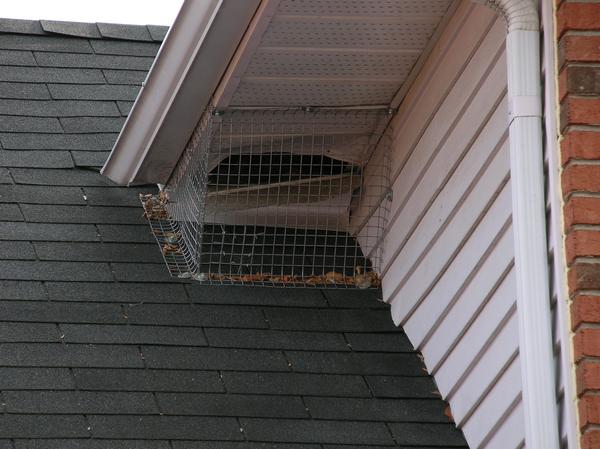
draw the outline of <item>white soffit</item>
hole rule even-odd
[[[451,5],[452,0],[281,0],[270,17],[257,45],[251,46],[248,51],[252,53],[241,74],[234,79],[236,85],[230,95],[219,102],[218,107],[311,106],[377,106],[390,104],[424,51]]]
[[[211,96],[214,105],[220,109],[232,107],[297,107],[308,106],[335,107],[396,106],[431,48],[458,0],[186,0],[156,60],[102,173],[119,184],[166,183]],[[201,20],[202,14],[196,12],[213,4],[216,12],[205,25]]]

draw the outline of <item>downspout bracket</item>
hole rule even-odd
[[[521,117],[535,117],[542,118],[542,113],[541,100],[539,96],[535,95],[531,96],[515,96],[509,98],[508,103],[509,125],[515,119]]]

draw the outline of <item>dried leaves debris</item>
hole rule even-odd
[[[161,191],[158,195],[148,194],[140,194],[140,199],[142,203],[144,210],[144,217],[150,220],[152,219],[157,220],[163,220],[168,219],[168,213],[166,209],[166,205],[168,202],[168,196],[165,191]]]
[[[335,272],[329,272],[324,275],[299,276],[289,275],[275,275],[267,273],[245,274],[236,275],[232,274],[202,273],[195,275],[189,274],[180,276],[184,278],[192,278],[197,280],[221,283],[264,284],[277,284],[293,286],[303,285],[310,286],[341,285],[363,289],[378,287],[380,286],[380,279],[376,272],[358,273],[353,276],[346,276],[343,274]]]

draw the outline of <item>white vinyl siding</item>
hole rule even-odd
[[[390,303],[394,322],[403,327],[416,349],[422,352],[427,368],[434,376],[442,397],[450,403],[455,422],[463,431],[471,448],[524,448],[524,423],[521,384],[512,226],[506,90],[505,23],[488,8],[466,1],[461,3],[403,101],[393,122],[392,165],[393,198],[385,244],[383,271],[383,296]],[[564,372],[559,368],[558,389],[563,447],[567,447],[567,409],[564,403]],[[555,346],[558,368],[562,344],[558,315],[554,313]],[[555,311],[557,298],[555,282],[551,301]],[[551,265],[554,253],[553,240],[549,239]],[[550,267],[556,281],[556,268]]]
[[[422,352],[426,365],[435,378],[441,395],[450,403],[454,419],[472,448],[499,447],[506,449],[522,447],[524,440],[513,249],[506,94],[505,23],[490,10],[464,2],[448,25],[435,49],[401,105],[393,127],[392,161],[393,201],[385,245],[383,295],[391,304],[394,321],[402,326],[416,348]]]

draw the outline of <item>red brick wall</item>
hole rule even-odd
[[[600,2],[586,1],[557,1],[557,22],[561,137],[562,186],[564,206],[565,240],[569,289],[571,304],[577,386],[579,397],[579,419],[582,435],[582,445],[584,449],[600,448]]]

